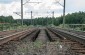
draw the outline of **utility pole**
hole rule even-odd
[[[52,24],[54,24],[54,10],[52,13]]]
[[[48,15],[47,17],[47,27],[48,25]]]
[[[64,0],[63,12],[63,28],[65,28],[65,4],[66,0]]]
[[[21,24],[23,28],[23,0],[21,0]]]
[[[32,14],[33,12],[31,10],[31,25],[35,25],[32,23],[34,22],[32,18],[33,18]],[[29,1],[26,2],[22,5],[25,5],[27,3],[38,3],[38,4],[42,2],[27,2]]]
[[[28,1],[23,4],[23,0],[21,0],[21,21],[22,19],[21,23],[23,28],[23,5],[25,5],[27,3],[38,3],[38,4],[42,2],[28,2]],[[32,18],[32,17],[31,16],[31,18]]]
[[[44,25],[43,21],[44,19],[45,18],[41,18],[42,20],[42,27]]]
[[[33,22],[32,18],[33,18],[32,14],[33,12],[31,10],[31,25],[33,24],[32,20]]]

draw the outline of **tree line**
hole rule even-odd
[[[53,17],[55,18],[51,17],[40,17],[30,20],[32,19],[24,19],[24,24],[29,25],[31,25],[31,20],[32,22],[32,24],[35,25],[45,25],[43,26],[52,24],[52,20],[53,22],[53,24],[57,26],[63,23],[63,16],[59,16],[61,17]],[[85,22],[85,12],[79,12],[81,11],[70,14],[67,14],[65,17],[65,24],[84,24]]]
[[[53,22],[53,24],[57,26],[63,23],[63,16],[59,16],[61,17],[53,17],[55,18],[51,17],[40,17],[33,19],[24,19],[23,21],[24,25],[43,25],[43,26],[52,24],[52,20]],[[65,23],[68,24],[84,24],[85,22],[85,12],[79,12],[81,11],[70,14],[67,14],[65,17]],[[15,24],[13,23],[20,24],[21,24],[21,19],[16,19],[16,20],[12,18],[14,17],[11,16],[0,16],[0,23],[9,23],[13,24],[11,23]]]

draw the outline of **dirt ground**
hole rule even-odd
[[[15,41],[17,42],[12,41],[11,42],[6,44],[2,46],[0,46],[0,55],[67,55],[65,54],[70,55],[76,55],[76,54],[72,52],[69,45],[66,45],[58,41],[59,42],[49,42],[42,44],[42,42],[38,41],[34,42],[30,42],[26,41],[25,42],[23,41]]]

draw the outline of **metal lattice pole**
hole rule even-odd
[[[31,13],[31,26],[33,24],[32,15],[32,10]]]
[[[23,28],[23,0],[21,0],[21,24]]]
[[[54,10],[52,13],[52,24],[54,24]]]
[[[64,4],[63,8],[64,6],[63,11],[63,28],[65,28],[65,2],[67,1],[64,0]]]
[[[47,27],[48,25],[48,15],[47,17]]]

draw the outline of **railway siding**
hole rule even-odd
[[[64,39],[60,39],[62,43],[66,44],[64,45],[69,45],[70,47],[71,48],[67,51],[70,51],[74,54],[77,55],[75,54],[80,55],[84,55],[85,53],[85,43],[84,45],[85,40],[82,44],[82,40],[80,38],[78,39],[79,38],[73,35],[69,34],[68,34],[59,29],[58,30],[53,28],[54,29],[50,28],[47,28],[50,29],[52,31],[56,32],[56,34],[60,34],[61,36],[66,37]],[[73,53],[73,52],[74,52],[75,53]]]
[[[0,45],[1,45],[9,41],[14,40],[18,40],[23,38],[27,35],[29,35],[27,34],[31,32],[36,29],[30,29],[32,30],[29,29],[27,30],[26,30],[12,34],[2,38],[0,38]]]
[[[52,30],[53,30],[59,34],[65,36],[67,38],[69,38],[78,42],[85,45],[85,36],[76,34],[74,33],[69,32],[64,30],[58,29],[52,28],[54,29],[49,28]]]

